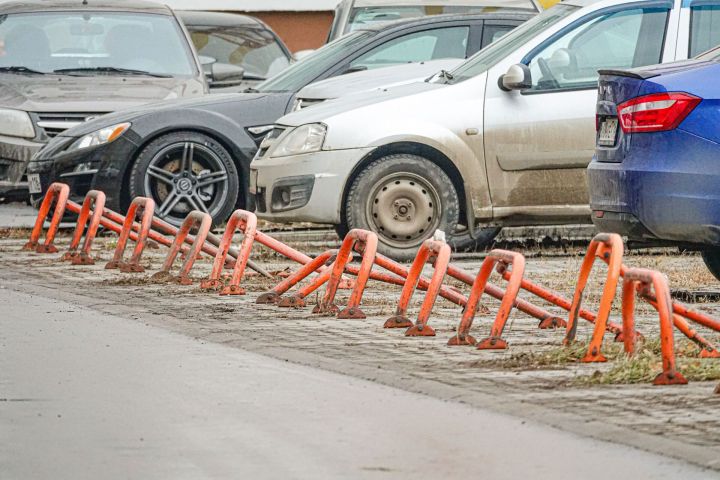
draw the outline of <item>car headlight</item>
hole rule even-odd
[[[0,109],[0,135],[13,136],[11,137],[33,138],[36,136],[32,122],[28,113],[20,110]]]
[[[85,135],[79,138],[68,147],[66,151],[72,151],[110,143],[112,142],[121,136],[130,128],[131,124],[127,122],[105,127]]]
[[[323,124],[316,123],[312,124],[308,124],[297,127],[288,134],[269,152],[269,156],[276,157],[295,155],[314,152],[318,151],[322,148],[326,133],[327,127]]]

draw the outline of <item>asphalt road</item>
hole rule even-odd
[[[275,360],[216,344],[208,344],[128,319],[106,315],[58,301],[2,288],[0,294],[0,479],[76,479],[329,478],[393,478],[584,479],[710,479],[718,475],[683,463],[627,447],[593,440],[512,418],[327,372]],[[293,342],[280,337],[268,341]]]

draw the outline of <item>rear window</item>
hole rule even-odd
[[[170,16],[153,14],[110,12],[87,12],[77,13],[59,12],[0,15],[0,67],[25,67],[45,73],[51,73],[55,70],[103,68],[107,67],[147,71],[158,74],[176,76],[191,76],[196,72],[189,45],[176,20]]]
[[[702,5],[691,8],[691,29],[689,51],[689,57],[693,57],[714,47],[720,45],[720,5]]]
[[[199,55],[213,57],[217,62],[241,66],[245,71],[245,78],[256,79],[266,79],[278,73],[289,66],[289,60],[284,51],[270,31],[256,28],[185,25],[190,32],[193,43]]]

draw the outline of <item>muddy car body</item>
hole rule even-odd
[[[336,100],[286,116],[278,122],[276,139],[268,142],[251,164],[259,216],[276,221],[309,221],[334,224],[341,234],[354,227],[377,231],[383,252],[407,259],[436,228],[449,232],[449,240],[456,248],[474,248],[488,243],[502,226],[591,222],[585,170],[594,152],[594,106],[597,94],[597,70],[618,65],[654,64],[687,57],[691,15],[688,3],[613,0],[561,2],[512,32],[436,82],[419,83]],[[295,180],[308,194],[289,205],[281,204],[282,189],[292,191]],[[288,139],[306,150],[288,151]]]
[[[0,195],[27,195],[28,185],[25,175],[26,163],[43,145],[61,132],[90,118],[120,109],[162,100],[201,95],[207,92],[207,85],[186,31],[170,9],[162,5],[138,0],[100,1],[84,2],[63,0],[51,1],[32,0],[20,2],[3,2],[0,6],[2,51],[0,57],[0,115],[4,121],[0,126]]]

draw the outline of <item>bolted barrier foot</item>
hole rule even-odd
[[[582,363],[600,363],[607,362],[607,358],[599,352],[588,352],[581,360]]]
[[[477,344],[477,340],[473,337],[469,335],[455,335],[448,340],[447,345],[450,346],[474,346]]]
[[[104,268],[107,269],[118,269],[120,265],[120,262],[118,261],[112,260],[108,262],[107,262]]]
[[[412,321],[405,316],[401,315],[395,315],[386,320],[382,328],[409,328],[414,325]]]
[[[568,325],[565,320],[559,317],[547,317],[540,321],[538,328],[541,329],[547,329],[564,328]]]
[[[219,290],[222,286],[222,282],[218,279],[203,279],[200,284],[200,288],[203,290]]]
[[[414,325],[405,332],[405,336],[435,336],[436,334],[435,330],[431,326],[427,325]]]
[[[70,260],[72,265],[94,265],[95,263],[94,259],[89,255],[85,253],[81,252],[81,253],[74,255]]]
[[[245,295],[246,293],[245,289],[238,285],[229,285],[225,287],[220,291],[220,295]]]
[[[336,316],[339,312],[339,307],[335,304],[324,305],[321,303],[315,306],[312,311],[313,314],[317,314],[323,316]]]
[[[479,350],[500,350],[508,348],[508,343],[503,339],[499,337],[488,337],[478,342],[476,348]]]
[[[719,383],[714,392],[716,394],[720,394],[720,385]]]
[[[162,270],[157,272],[150,277],[152,281],[161,282],[168,282],[172,280],[174,276],[168,271]]]
[[[271,291],[270,292],[266,292],[260,295],[256,300],[256,304],[276,304],[281,300],[281,296],[275,292]]]
[[[306,306],[306,301],[301,297],[296,295],[292,295],[288,297],[280,297],[278,303],[277,301],[277,306],[283,308],[302,308]]]
[[[62,255],[60,259],[62,261],[72,261],[78,254],[78,252],[76,251],[69,250]]]
[[[124,273],[141,273],[145,271],[144,267],[138,263],[126,262],[120,262],[119,267],[120,271]]]
[[[720,353],[719,351],[715,349],[711,349],[711,347],[706,347],[701,350],[699,356],[701,358],[720,358]]]
[[[35,251],[38,246],[38,242],[28,241],[29,242],[25,243],[21,249],[23,251]]]
[[[687,379],[679,372],[673,370],[665,372],[662,372],[656,376],[656,377],[653,381],[653,385],[683,385],[688,383]]]
[[[175,283],[186,286],[192,285],[194,283],[192,279],[189,276],[180,274],[174,277],[173,280]]]
[[[37,246],[35,250],[37,253],[44,254],[57,253],[58,251],[57,247],[56,247],[52,244],[48,245],[42,244]]]
[[[339,312],[337,315],[337,319],[364,319],[367,317],[362,310],[358,307],[347,307]]]

